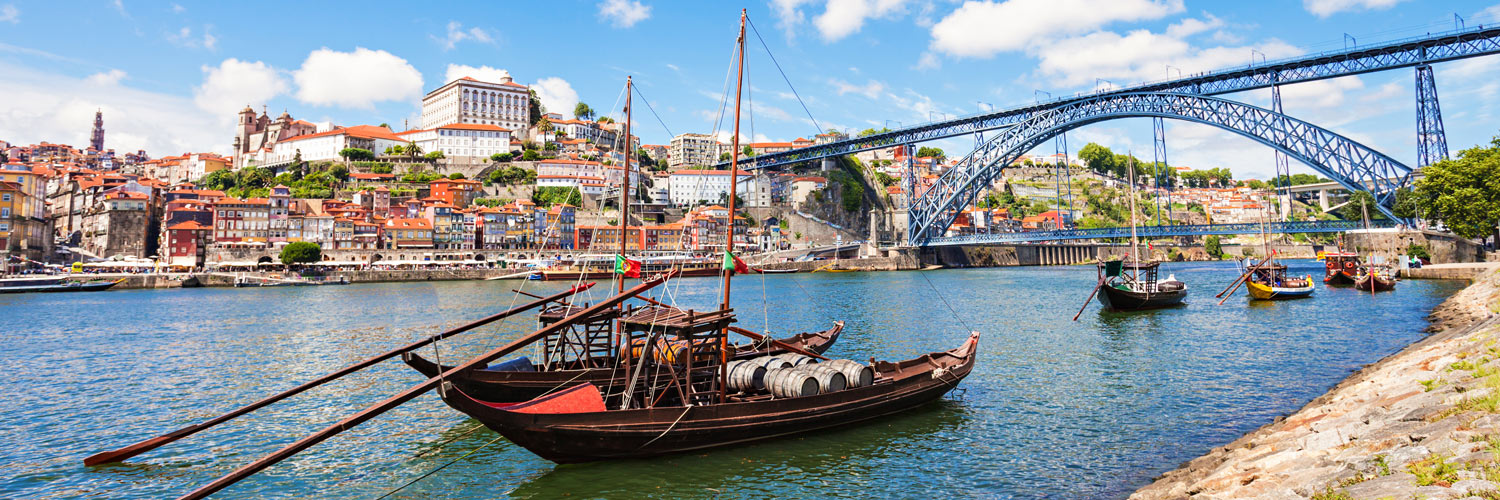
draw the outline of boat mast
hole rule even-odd
[[[624,128],[625,139],[624,144],[624,159],[619,206],[619,252],[621,256],[626,256],[626,240],[629,212],[628,208],[631,185],[630,179],[632,154],[630,137],[631,123],[631,95],[633,91],[633,82],[631,76],[627,76],[627,82],[625,112],[626,116]],[[622,274],[616,282],[616,294],[623,292],[625,276]]]
[[[1131,243],[1133,256],[1136,264],[1135,271],[1135,280],[1139,280],[1140,265],[1141,263],[1138,250],[1138,239],[1136,225],[1136,201],[1134,161],[1133,154],[1129,153],[1130,155],[1128,173],[1129,177],[1127,180],[1130,187],[1130,194],[1129,198],[1131,215]]]
[[[734,134],[732,138],[731,162],[729,176],[730,189],[727,202],[728,210],[727,214],[728,222],[726,226],[726,257],[732,258],[738,177],[738,165],[740,129],[741,95],[743,88],[743,75],[745,38],[746,10],[742,9],[741,22],[737,41],[738,51],[735,110],[734,117]],[[720,334],[720,364],[719,399],[722,404],[727,398],[727,340],[728,332],[727,327]],[[723,278],[723,295],[721,310],[728,310],[730,306],[732,269],[726,269]]]

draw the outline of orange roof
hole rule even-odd
[[[387,227],[401,229],[431,229],[433,224],[425,218],[393,218],[387,221]]]
[[[376,139],[383,139],[406,142],[405,139],[397,135],[388,128],[368,125],[357,125],[357,126],[338,128],[329,131],[298,136],[279,141],[283,143],[328,136],[346,134],[352,137]]]
[[[209,230],[213,228],[204,225],[196,221],[190,221],[192,220],[178,223],[168,227],[167,230]]]

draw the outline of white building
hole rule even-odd
[[[729,192],[729,170],[679,170],[671,173],[668,182],[668,189],[671,203],[678,206],[689,206],[705,202],[709,204],[718,204],[725,200]],[[742,171],[738,177],[737,194],[746,207],[760,207],[769,206],[771,200],[769,183],[758,179],[749,173]]]
[[[463,157],[487,158],[498,153],[507,153],[512,151],[510,131],[497,125],[460,123],[444,125],[431,129],[424,129],[407,131],[395,134],[416,144],[424,153],[441,152],[448,158]]]
[[[500,83],[483,82],[470,77],[464,77],[452,81],[425,95],[422,101],[422,129],[432,129],[451,124],[477,124],[494,125],[509,130],[524,130],[529,126],[530,112],[530,95],[528,86],[515,83],[507,76]]]
[[[715,137],[709,135],[688,133],[675,136],[670,143],[669,166],[673,168],[678,168],[686,166],[704,166],[716,164],[721,153],[728,147],[718,142]]]
[[[601,177],[578,175],[537,175],[536,187],[576,187],[583,195],[592,196],[604,195],[610,188]]]
[[[357,148],[379,153],[392,146],[407,144],[409,141],[386,128],[377,126],[361,125],[345,128],[336,128],[330,131],[298,136],[275,143],[270,155],[262,166],[276,166],[290,163],[299,152],[304,162],[342,160],[338,153],[345,148]]]

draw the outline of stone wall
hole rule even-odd
[[[1378,255],[1389,261],[1396,256],[1405,254],[1408,246],[1414,244],[1426,246],[1433,263],[1462,263],[1479,261],[1483,258],[1482,247],[1472,241],[1449,234],[1423,230],[1374,229],[1367,231],[1351,231],[1345,235],[1346,246],[1363,255]]]

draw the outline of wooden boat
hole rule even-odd
[[[623,366],[612,357],[593,360],[570,360],[560,366],[537,365],[524,357],[475,370],[448,380],[467,393],[489,402],[513,402],[530,400],[569,385],[587,382],[606,389],[624,385],[629,375],[622,370]],[[830,349],[838,339],[844,327],[844,322],[836,322],[832,328],[818,332],[802,333],[779,341],[784,344],[819,354]],[[787,354],[788,350],[770,343],[733,346],[732,360],[745,359],[772,355]],[[402,361],[429,379],[454,367],[434,363],[413,352],[402,354]]]
[[[1255,269],[1246,283],[1246,288],[1251,298],[1259,300],[1280,300],[1310,297],[1315,289],[1310,276],[1302,277],[1288,277],[1286,274],[1287,266],[1273,262]]]
[[[656,456],[756,441],[850,425],[903,411],[934,401],[957,386],[971,372],[977,357],[978,333],[973,333],[960,347],[899,362],[878,362],[873,365],[875,377],[872,385],[807,396],[781,398],[769,395],[740,395],[725,403],[715,404],[609,410],[619,405],[619,395],[609,399],[593,383],[578,384],[554,394],[519,404],[482,400],[447,382],[439,389],[444,401],[537,455],[559,464]]]
[[[1362,267],[1358,253],[1340,252],[1323,253],[1323,259],[1325,263],[1325,284],[1342,286],[1353,285]]]
[[[642,265],[641,277],[647,277],[665,273],[672,270],[679,270],[678,277],[716,277],[722,275],[722,268],[720,263],[695,263],[686,265]],[[538,272],[542,281],[610,280],[616,276],[613,270],[598,270],[561,269],[557,270],[546,270]]]
[[[1359,290],[1373,292],[1394,290],[1397,283],[1396,277],[1388,273],[1382,273],[1374,268],[1369,268],[1366,272],[1362,272],[1355,280],[1354,287]]]
[[[786,274],[795,273],[799,271],[796,269],[774,269],[754,268],[754,271],[761,274]]]
[[[59,280],[55,283],[47,284],[18,285],[12,284],[0,288],[0,293],[27,293],[31,292],[46,293],[73,292],[103,291],[125,281],[125,277],[110,281],[100,281],[84,282]]]
[[[1187,285],[1171,276],[1164,280],[1160,279],[1158,275],[1160,263],[1155,261],[1139,264],[1133,262],[1107,261],[1098,264],[1099,278],[1102,284],[1098,296],[1101,305],[1107,309],[1118,311],[1130,311],[1160,308],[1180,305],[1186,297],[1188,292]]]

